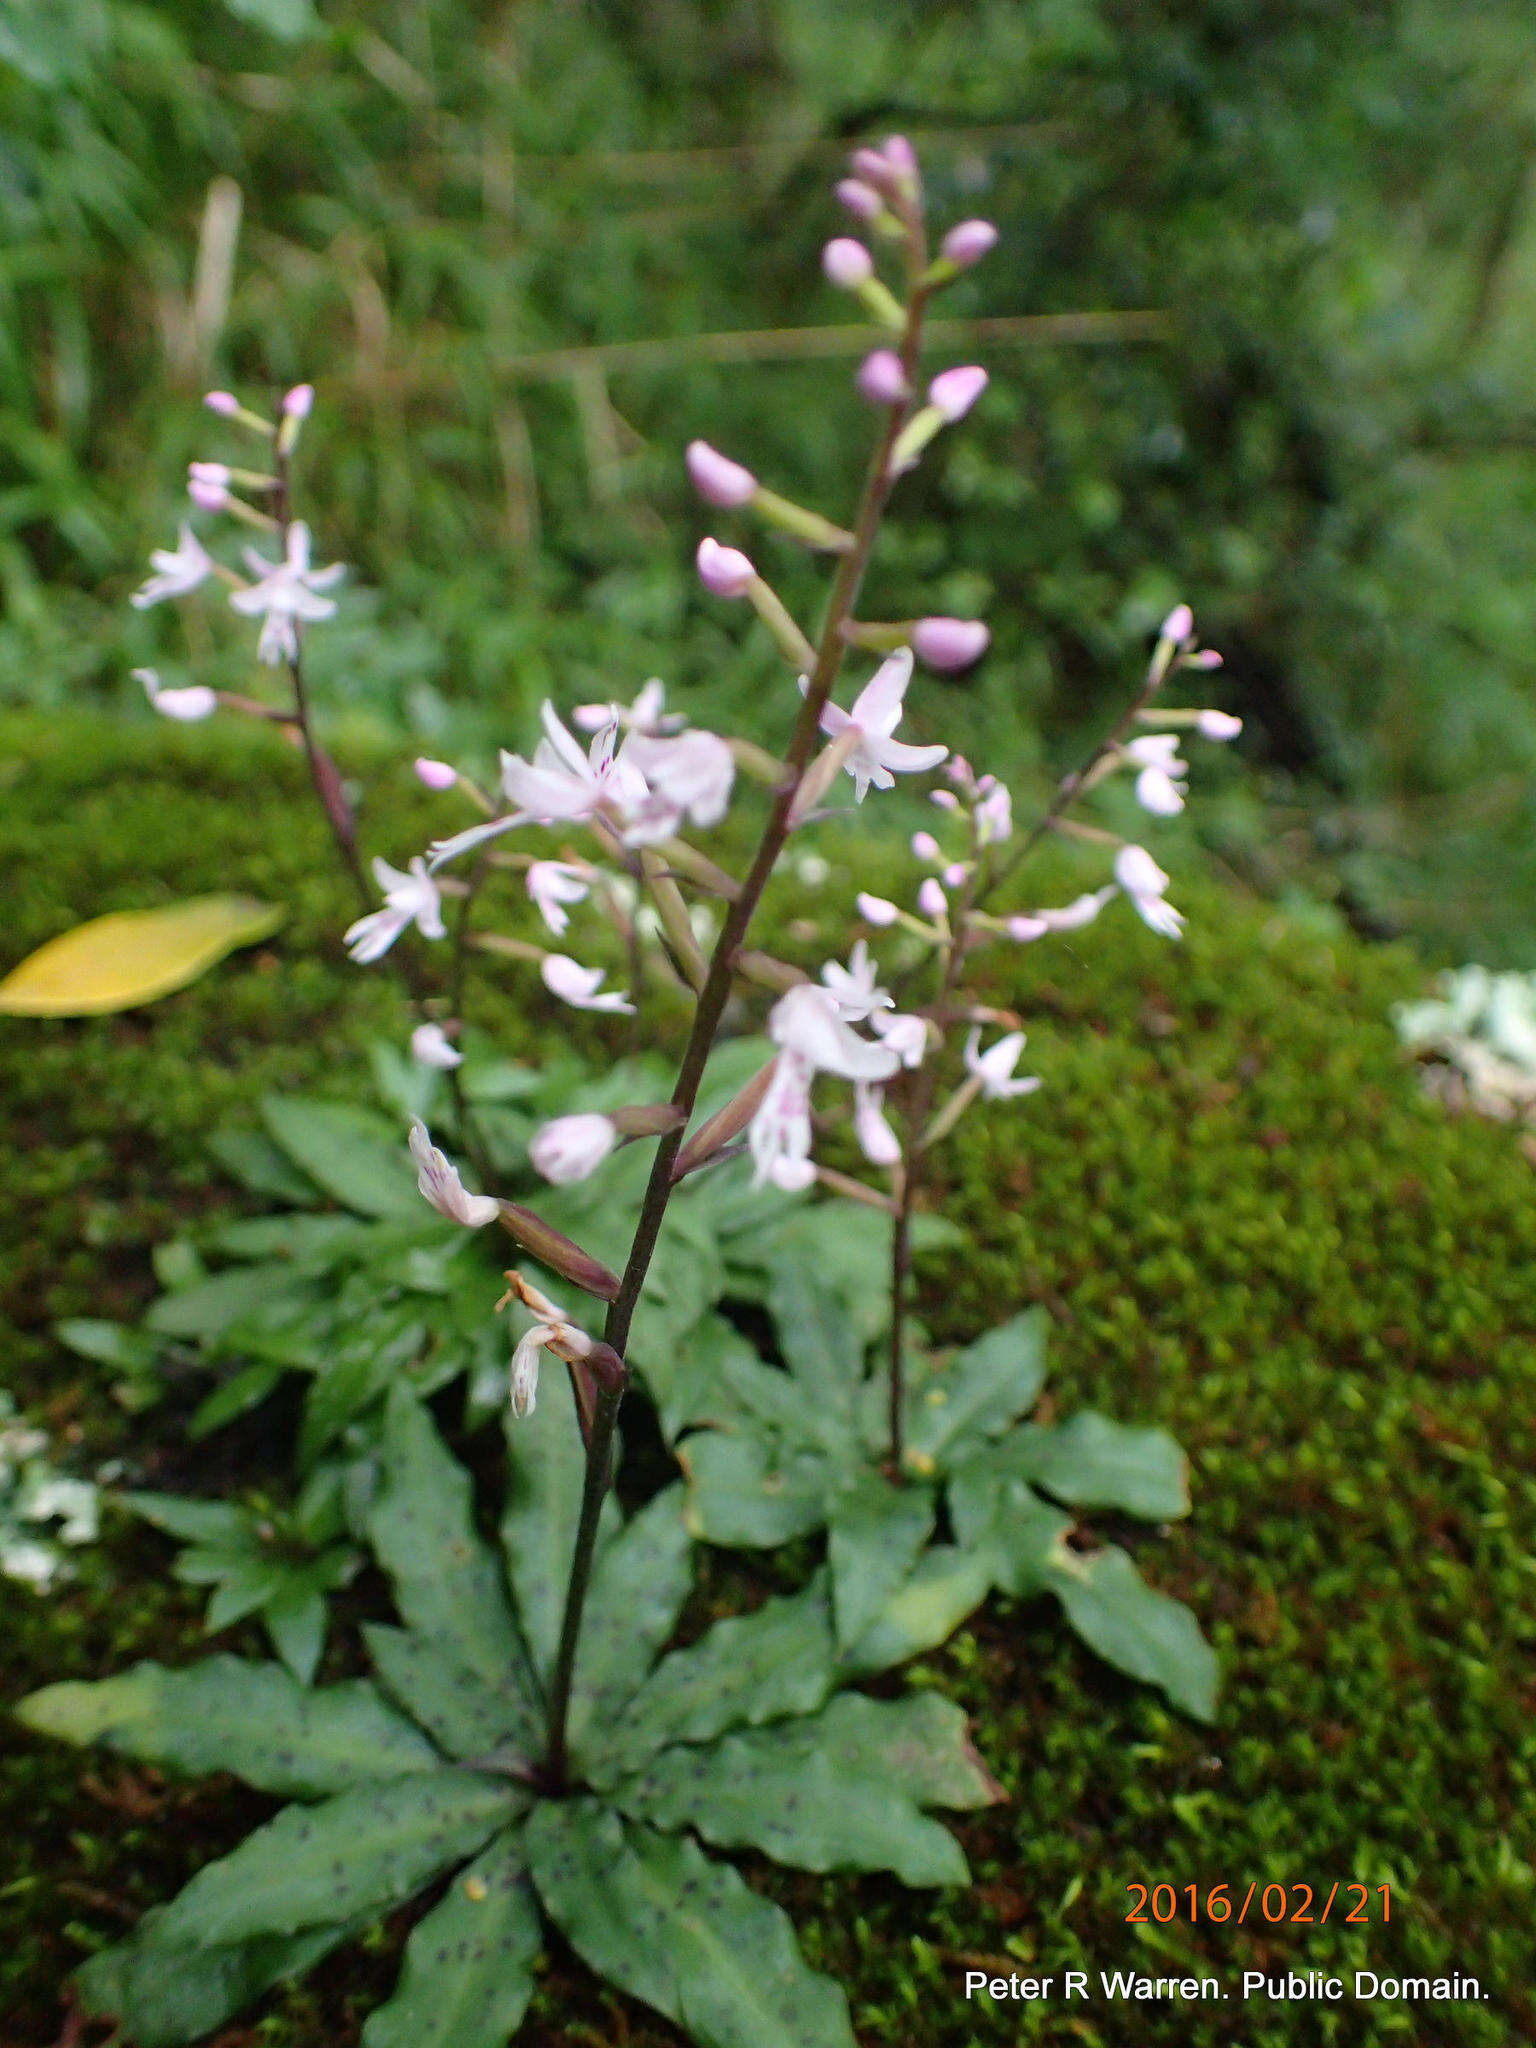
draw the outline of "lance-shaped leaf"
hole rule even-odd
[[[662,1492],[615,1534],[598,1556],[589,1589],[577,1655],[570,1718],[571,1738],[577,1743],[587,1726],[610,1724],[641,1685],[672,1630],[692,1585],[692,1546],[683,1517],[683,1488],[675,1485]]]
[[[317,1805],[287,1806],[227,1856],[202,1868],[167,1907],[158,1932],[164,1941],[226,1945],[269,1933],[289,1933],[346,1920],[402,1903],[443,1870],[471,1856],[527,1807],[527,1794],[475,1772],[445,1767],[341,1793]]]
[[[595,1783],[608,1784],[631,1769],[635,1760],[673,1743],[704,1743],[736,1725],[753,1726],[812,1711],[824,1701],[833,1684],[835,1655],[825,1575],[819,1573],[802,1592],[769,1600],[753,1614],[718,1620],[698,1642],[665,1657],[612,1726],[594,1725],[582,1746],[583,1760]]]
[[[842,1654],[841,1663],[849,1673],[867,1674],[886,1669],[942,1644],[986,1596],[992,1581],[991,1557],[944,1544],[927,1550],[906,1582],[894,1593],[858,1641]]]
[[[620,1291],[620,1278],[601,1261],[524,1205],[504,1200],[499,1203],[499,1219],[504,1229],[523,1250],[574,1286],[601,1299],[612,1301]]]
[[[968,1877],[964,1854],[946,1829],[922,1813],[906,1787],[882,1768],[878,1755],[862,1760],[836,1732],[825,1750],[819,1740],[823,1716],[728,1735],[706,1748],[687,1747],[664,1750],[611,1796],[626,1814],[672,1832],[688,1827],[716,1846],[757,1848],[779,1863],[820,1872],[838,1868],[889,1870],[910,1886],[960,1884]]]
[[[455,1874],[442,1900],[417,1924],[407,1943],[401,1972],[393,1997],[369,2017],[363,2029],[363,2048],[503,2048],[520,2024],[534,1989],[533,1967],[542,1946],[542,1932],[517,1831],[500,1834],[469,1868]]]
[[[391,1123],[373,1112],[349,1102],[275,1094],[265,1096],[260,1107],[267,1131],[282,1153],[345,1208],[370,1217],[420,1222],[424,1213],[408,1158]]]
[[[457,1759],[482,1758],[504,1748],[530,1760],[538,1753],[543,1735],[542,1721],[533,1701],[508,1686],[495,1687],[460,1661],[451,1647],[411,1631],[364,1623],[363,1633],[382,1688],[424,1728],[443,1752]]]
[[[301,1172],[281,1150],[260,1131],[225,1126],[210,1133],[206,1141],[208,1150],[223,1170],[250,1192],[311,1208],[321,1200],[321,1191],[311,1177]]]
[[[692,1842],[623,1822],[592,1800],[546,1802],[531,1816],[525,1838],[534,1881],[547,1911],[585,1961],[601,1975],[671,2019],[706,2048],[854,2048],[845,1995],[837,1984],[807,1968],[786,1914],[749,1890],[731,1866],[710,1862]]]
[[[932,1488],[919,1483],[896,1487],[873,1467],[864,1467],[834,1495],[830,1508],[828,1554],[832,1578],[834,1612],[839,1643],[847,1647],[857,1641],[908,1576],[933,1529],[936,1503]]]
[[[319,1795],[428,1769],[437,1761],[432,1747],[416,1729],[389,1708],[369,1683],[357,1679],[310,1691],[281,1667],[219,1655],[180,1671],[145,1661],[114,1677],[94,1683],[62,1682],[32,1693],[14,1711],[32,1729],[80,1744],[97,1744],[123,1755],[190,1774],[228,1770],[258,1789],[283,1796]]]
[[[694,1536],[726,1546],[770,1548],[822,1525],[826,1500],[835,1480],[835,1469],[821,1453],[778,1448],[756,1436],[705,1429],[688,1437],[677,1453],[689,1485],[687,1524]]]
[[[213,894],[143,911],[114,913],[96,918],[51,940],[17,965],[0,983],[0,1013],[22,1016],[71,1017],[106,1014],[148,1003],[189,984],[234,949],[254,944],[272,934],[284,920],[286,911],[243,896]]]
[[[556,1658],[578,1522],[586,1458],[567,1372],[551,1363],[541,1373],[536,1408],[522,1419],[504,1411],[510,1473],[500,1532],[508,1572],[534,1667],[542,1680],[548,1680]],[[619,1526],[619,1517],[610,1492],[605,1499],[599,1541],[605,1542]]]
[[[443,1645],[494,1692],[509,1692],[536,1706],[536,1696],[495,1555],[473,1527],[471,1478],[443,1444],[427,1410],[399,1383],[389,1394],[382,1443],[382,1486],[370,1513],[370,1532],[375,1553],[392,1582],[399,1613],[411,1629]]]
[[[74,1984],[86,2012],[116,2022],[137,2048],[176,2048],[209,2035],[273,1985],[300,1975],[350,1936],[351,1927],[337,1926],[310,1928],[296,1935],[265,1935],[227,1946],[168,1942],[159,1936],[166,1909],[153,1907],[140,1919],[130,1938],[92,1956],[74,1975]]]
[[[1173,1703],[1203,1722],[1214,1719],[1219,1673],[1215,1655],[1190,1608],[1144,1583],[1128,1553],[1114,1546],[1082,1554],[1059,1542],[1053,1549],[1048,1576],[1074,1630],[1105,1660],[1136,1679],[1159,1686]]]
[[[769,1287],[769,1307],[777,1325],[780,1346],[787,1366],[803,1392],[806,1433],[836,1456],[849,1453],[855,1441],[855,1406],[863,1375],[863,1344],[837,1293],[822,1281],[809,1260],[776,1268]]]
[[[641,1357],[630,1344],[630,1356],[638,1358],[644,1374],[646,1389],[658,1407],[664,1432],[672,1444],[686,1427],[717,1427],[740,1421],[740,1405],[727,1381],[739,1363],[766,1372],[748,1340],[719,1314],[709,1313],[700,1318],[675,1346],[646,1350]]]
[[[1004,1431],[1036,1402],[1046,1377],[1045,1348],[1048,1325],[1044,1310],[1034,1307],[950,1355],[918,1354],[911,1362],[905,1405],[905,1463],[916,1473],[930,1473],[949,1464],[957,1452]]]
[[[1001,1801],[1004,1792],[980,1760],[969,1739],[967,1717],[958,1704],[930,1691],[917,1691],[896,1700],[877,1700],[856,1692],[839,1692],[806,1728],[815,1730],[816,1748],[842,1770],[889,1780],[920,1806],[972,1810]],[[798,1730],[790,1729],[789,1740],[798,1740]]]
[[[1175,1439],[1160,1428],[1124,1426],[1092,1411],[1082,1411],[1061,1424],[1048,1427],[1026,1426],[1009,1439],[1009,1450],[1018,1473],[1058,1499],[1083,1508],[1114,1509],[1149,1520],[1173,1520],[1189,1514],[1188,1463]]]

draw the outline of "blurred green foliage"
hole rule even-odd
[[[1322,856],[1328,885],[1367,927],[1412,929],[1441,950],[1525,961],[1536,897],[1536,516],[1530,321],[1536,290],[1528,15],[1515,1],[1396,0],[1341,9],[1323,0],[929,0],[849,11],[822,0],[539,0],[57,0],[0,13],[0,694],[54,704],[84,692],[131,698],[127,669],[149,657],[237,675],[243,639],[121,608],[145,550],[167,536],[183,461],[231,447],[197,401],[210,381],[256,393],[311,374],[322,390],[304,475],[323,549],[357,565],[356,594],[314,649],[323,694],[464,745],[520,735],[539,694],[621,690],[650,673],[748,708],[778,671],[765,638],[694,591],[687,562],[703,522],[680,480],[681,445],[702,431],[791,491],[839,512],[867,430],[842,357],[745,365],[704,360],[696,336],[846,321],[814,258],[835,216],[826,191],[847,139],[899,126],[920,139],[938,215],[994,214],[1006,241],[945,307],[958,315],[1164,310],[1166,338],[979,347],[996,380],[973,422],[908,487],[870,585],[873,611],[987,610],[996,650],[974,677],[941,686],[945,729],[1017,761],[1055,749],[1131,680],[1160,609],[1186,594],[1230,664],[1227,691],[1278,814],[1235,806],[1226,850],[1282,880]],[[530,379],[527,355],[649,338],[676,345],[639,366],[584,358]],[[814,604],[813,571],[769,540],[762,559],[799,605]],[[236,187],[243,203],[226,304],[217,258]]]
[[[989,1111],[952,1144],[947,1210],[973,1234],[965,1263],[935,1252],[923,1262],[923,1313],[942,1337],[966,1335],[1031,1300],[1051,1311],[1051,1388],[1063,1415],[1086,1401],[1165,1424],[1192,1452],[1194,1515],[1154,1545],[1159,1577],[1209,1623],[1224,1665],[1217,1726],[1196,1728],[1068,1642],[1043,1605],[996,1603],[912,1676],[965,1703],[1009,1801],[963,1826],[975,1889],[922,1901],[878,1880],[753,1874],[793,1912],[813,1961],[846,1982],[862,2037],[939,2048],[1059,2038],[1059,2003],[986,2012],[960,1995],[969,1956],[1024,1972],[1137,1967],[1153,1975],[1321,1969],[1481,1975],[1488,2004],[1318,2007],[1325,2041],[1500,2048],[1536,2030],[1527,1966],[1535,1869],[1530,1570],[1536,1534],[1536,1210],[1516,1132],[1435,1106],[1397,1045],[1386,1013],[1425,980],[1407,949],[1371,947],[1235,893],[1180,857],[1174,895],[1191,916],[1185,945],[1167,947],[1122,909],[1087,938],[1000,954],[992,997],[1024,1012],[1040,1095]],[[114,1405],[110,1373],[63,1354],[50,1334],[57,1316],[132,1316],[155,1292],[150,1247],[236,1199],[207,1150],[207,1133],[272,1087],[368,1090],[363,1048],[396,1013],[390,981],[346,966],[337,935],[351,913],[293,751],[237,728],[119,730],[64,716],[0,727],[4,782],[0,866],[22,877],[8,902],[7,959],[85,910],[239,882],[293,906],[283,933],[142,1016],[0,1025],[7,1174],[0,1179],[0,1328],[16,1393],[83,1466],[115,1453],[138,1483],[204,1495],[280,1480],[292,1458],[292,1413],[261,1414],[195,1445]],[[9,1843],[0,2003],[21,2039],[52,2038],[64,1972],[264,1816],[267,1805],[236,1789],[168,1783],[19,1739],[0,1758],[0,1822]],[[201,1653],[197,1596],[167,1584],[163,1543],[116,1530],[64,1602],[13,1598],[0,1639],[0,1697],[157,1655],[182,1664]],[[1390,1926],[1127,1928],[1130,1884],[1333,1883],[1392,1884]],[[396,1915],[356,1954],[270,2001],[258,2026],[270,2048],[337,2048],[388,1987],[406,1927]],[[1295,2048],[1296,2008],[1234,2002],[1220,2010],[1086,2003],[1076,2015],[1099,2048]],[[672,2034],[561,1958],[544,1978],[527,2039],[537,2048],[616,2040],[665,2048]],[[714,1560],[695,1621],[804,1575],[802,1556]],[[506,997],[490,1018],[506,1053],[543,1060],[571,1027]],[[368,827],[382,845],[419,843],[424,805],[405,777],[375,790]],[[898,844],[863,877],[899,889],[912,875]],[[345,1618],[371,1613],[363,1579],[337,1601]],[[263,1653],[254,1621],[220,1647]],[[617,1026],[596,1021],[589,1043],[611,1048]],[[51,832],[49,863],[24,859]]]

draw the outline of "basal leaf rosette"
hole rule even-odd
[[[1216,1660],[1189,1608],[1144,1583],[1127,1551],[1091,1541],[1072,1512],[1098,1510],[1160,1524],[1188,1514],[1187,1462],[1175,1441],[1160,1429],[1126,1426],[1088,1409],[1060,1423],[1028,1422],[1046,1380],[1046,1314],[1033,1308],[955,1350],[914,1349],[904,1388],[902,1472],[889,1472],[889,1380],[840,1287],[828,1283],[810,1257],[776,1262],[764,1290],[782,1364],[766,1360],[735,1330],[720,1338],[718,1377],[728,1394],[679,1445],[688,1484],[688,1525],[700,1539],[732,1547],[768,1547],[825,1528],[831,1603],[840,1667],[854,1674],[880,1669],[938,1645],[994,1588],[1013,1597],[1054,1594],[1074,1632],[1115,1668],[1161,1688],[1173,1703],[1201,1720],[1215,1714]]]
[[[531,1997],[545,1924],[555,1925],[592,1968],[712,2048],[853,2048],[844,1992],[804,1963],[789,1918],[711,1852],[750,1847],[794,1868],[886,1870],[912,1886],[964,1883],[965,1856],[931,1809],[981,1807],[1000,1795],[970,1749],[960,1708],[930,1693],[883,1701],[844,1691],[827,1576],[667,1651],[692,1584],[691,1546],[677,1486],[624,1520],[610,1502],[597,1551],[571,1706],[572,1789],[546,1797],[538,1767],[576,1514],[581,1444],[568,1387],[550,1373],[534,1414],[508,1426],[509,1472],[498,1549],[477,1532],[472,1482],[415,1396],[399,1385],[388,1396],[370,1541],[393,1590],[398,1623],[364,1628],[374,1675],[306,1689],[282,1665],[218,1656],[179,1672],[148,1662],[102,1682],[53,1684],[20,1703],[30,1728],[182,1773],[227,1770],[289,1804],[76,1974],[80,2000],[140,2048],[197,2042],[261,1995],[408,1902],[425,1896],[392,1997],[364,2025],[365,2048],[499,2048],[515,2034]]]

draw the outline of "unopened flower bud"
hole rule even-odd
[[[189,479],[188,491],[193,503],[201,509],[212,512],[225,510],[230,504],[230,494],[226,485],[212,482],[194,476]]]
[[[947,915],[947,901],[943,888],[937,879],[929,876],[922,884],[918,892],[917,901],[919,909],[927,916],[936,920],[944,919]]]
[[[1051,928],[1045,919],[1018,913],[1007,920],[1007,930],[1009,937],[1020,943],[1026,943],[1044,936]]]
[[[707,536],[700,543],[695,557],[698,574],[705,588],[715,595],[726,598],[738,598],[747,594],[756,576],[754,565],[742,551],[720,544]]]
[[[846,178],[835,186],[835,195],[844,207],[857,218],[866,221],[874,221],[882,211],[883,203],[880,193],[870,185],[856,178]]]
[[[989,381],[988,373],[980,366],[957,366],[936,376],[929,385],[928,400],[951,425],[961,419],[972,407],[985,389]]]
[[[914,148],[905,136],[893,135],[886,139],[883,152],[885,160],[892,173],[900,178],[915,178],[918,171],[918,162]]]
[[[224,417],[235,417],[242,409],[237,398],[228,391],[217,390],[209,392],[205,395],[204,402],[207,408]]]
[[[606,1116],[592,1112],[573,1114],[550,1121],[537,1132],[529,1147],[529,1156],[535,1170],[554,1185],[569,1185],[587,1178],[613,1150],[619,1136],[615,1124]]]
[[[1188,604],[1179,604],[1172,609],[1165,619],[1160,629],[1159,638],[1179,647],[1190,638],[1193,632],[1193,614]]]
[[[996,244],[999,238],[997,228],[990,222],[980,219],[972,219],[959,223],[948,231],[941,244],[941,255],[960,269],[968,268],[987,254]]]
[[[287,391],[282,402],[282,411],[285,417],[300,420],[307,419],[312,411],[315,394],[312,384],[302,383]]]
[[[823,249],[821,261],[824,274],[833,285],[844,290],[855,290],[872,278],[874,267],[872,257],[863,244],[849,237],[838,237],[828,242]]]
[[[697,439],[689,443],[685,456],[686,467],[694,487],[706,502],[722,508],[740,507],[750,503],[758,489],[757,480],[749,470],[726,457],[705,441]]]
[[[891,926],[900,914],[897,905],[889,900],[861,891],[856,897],[856,909],[865,922],[877,927]]]
[[[963,885],[968,871],[965,863],[955,862],[950,864],[943,870],[942,877],[943,884],[948,888],[957,889]]]
[[[221,462],[210,462],[194,461],[189,464],[189,479],[205,485],[227,488],[232,479],[232,473],[228,465]]]
[[[955,671],[971,666],[985,653],[990,641],[989,628],[980,621],[934,616],[918,620],[913,626],[909,642],[917,655],[928,667],[940,671]]]
[[[442,1071],[449,1071],[462,1064],[464,1056],[449,1040],[441,1025],[434,1022],[427,1022],[417,1026],[412,1032],[410,1042],[411,1056],[420,1064]]]
[[[444,791],[454,786],[458,778],[457,770],[449,763],[425,757],[418,757],[414,763],[415,773],[424,786],[435,791]]]
[[[929,791],[929,798],[930,802],[947,811],[954,811],[958,809],[958,799],[952,791],[941,788]]]
[[[1202,737],[1212,741],[1225,742],[1233,740],[1240,735],[1244,724],[1241,718],[1217,709],[1202,709],[1196,717],[1196,729]]]
[[[1189,668],[1208,671],[1220,668],[1223,664],[1223,658],[1217,650],[1207,648],[1198,650],[1186,656],[1184,665]]]
[[[941,857],[941,849],[935,837],[924,829],[913,834],[911,841],[912,852],[920,859],[935,861]]]
[[[872,352],[866,357],[856,376],[856,384],[860,393],[873,404],[892,405],[904,402],[910,394],[910,388],[899,357],[893,350],[881,349]]]

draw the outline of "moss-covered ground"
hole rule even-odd
[[[1133,1540],[1147,1568],[1200,1612],[1220,1649],[1226,1682],[1218,1726],[1201,1730],[1102,1668],[1041,1607],[994,1605],[911,1677],[962,1699],[1009,1800],[961,1825],[976,1884],[952,1898],[908,1893],[886,1882],[750,1873],[793,1912],[812,1959],[846,1983],[861,2040],[944,2048],[1018,2040],[1117,2044],[1516,2043],[1536,2035],[1536,1677],[1536,1190],[1514,1134],[1431,1108],[1395,1049],[1386,1010],[1423,980],[1406,952],[1371,950],[1181,873],[1188,940],[1170,949],[1120,914],[1080,942],[1009,955],[995,989],[1030,1018],[1030,1062],[1048,1091],[972,1122],[952,1152],[950,1202],[973,1248],[923,1273],[930,1322],[958,1336],[1031,1299],[1053,1313],[1053,1398],[1167,1424],[1193,1455],[1195,1511],[1187,1525]],[[273,1084],[365,1090],[363,1047],[395,1014],[388,981],[346,968],[337,938],[350,904],[330,873],[298,764],[274,738],[64,723],[0,727],[1,964],[91,912],[232,885],[290,904],[285,931],[152,1010],[112,1021],[0,1025],[0,1310],[8,1381],[84,1469],[118,1455],[189,1484],[229,1452],[166,1443],[175,1415],[126,1418],[99,1373],[55,1345],[49,1324],[63,1314],[128,1315],[153,1292],[149,1249],[202,1204],[234,1199],[202,1149],[210,1125]],[[54,2040],[66,1971],[265,1810],[231,1785],[182,1786],[10,1734],[0,1764],[0,2036],[9,2048]],[[167,1546],[118,1529],[62,1595],[4,1591],[0,1698],[54,1677],[101,1675],[139,1654],[190,1657],[200,1639],[196,1602],[166,1576]],[[398,1920],[224,2034],[225,2048],[342,2048],[385,1987],[405,1926]],[[665,2043],[675,2036],[556,1951],[528,2026],[531,2043]],[[1316,1915],[1334,1883],[1390,1887],[1390,1922],[1373,1888],[1370,1925],[1264,1922],[1264,1885],[1311,1886]],[[1035,2005],[963,2000],[965,1970],[1089,1973],[1090,1999]],[[1217,1976],[1231,1997],[1197,2006],[1105,2001],[1098,1971]],[[1355,2003],[1354,1970],[1385,1977],[1475,1975],[1488,1996],[1476,2004]],[[424,837],[419,798],[393,770],[373,799],[373,842],[399,857]],[[1241,2001],[1243,1970],[1344,1976],[1339,2003]],[[1135,1884],[1198,1889],[1199,1924],[1127,1925]],[[254,1478],[282,1474],[282,1418],[240,1440]],[[743,1568],[712,1560],[706,1595],[734,1598]],[[1225,1885],[1234,1921],[1206,1918],[1208,1891]],[[502,1003],[508,1037],[538,1028]]]

